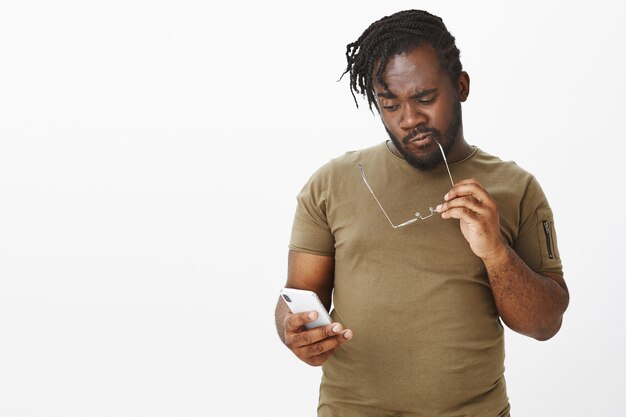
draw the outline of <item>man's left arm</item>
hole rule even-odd
[[[561,274],[552,272],[537,273],[530,268],[501,237],[499,213],[496,203],[476,179],[469,179],[458,182],[444,198],[445,202],[436,207],[444,219],[459,218],[461,232],[470,245],[472,251],[484,261],[496,305],[501,318],[512,330],[539,340],[547,340],[556,334],[560,328],[563,315],[569,303],[569,295],[567,287]]]

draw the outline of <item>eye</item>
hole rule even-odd
[[[435,97],[431,97],[427,98],[423,98],[417,99],[417,102],[421,104],[430,104],[435,101]]]
[[[384,109],[391,112],[397,110],[399,107],[399,105],[387,105],[382,107],[384,108]]]

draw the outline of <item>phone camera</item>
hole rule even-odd
[[[283,294],[283,298],[284,298],[286,302],[291,302],[290,298],[287,296],[289,295]]]

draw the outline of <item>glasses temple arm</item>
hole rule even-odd
[[[451,175],[450,170],[448,165],[446,156],[442,146],[436,139],[435,141],[439,147],[440,150],[443,157],[444,162],[452,185],[453,186],[455,185]]]
[[[360,172],[362,178],[365,184],[374,198],[376,202],[387,219],[391,226],[395,229],[406,225],[415,222],[418,218],[411,219],[399,225],[394,225],[374,193],[365,176],[363,166],[359,163],[358,165]]]

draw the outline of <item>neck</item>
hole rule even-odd
[[[447,156],[448,163],[457,162],[466,158],[473,152],[473,148],[466,142],[461,131],[459,135],[456,140],[452,148],[448,153]]]

